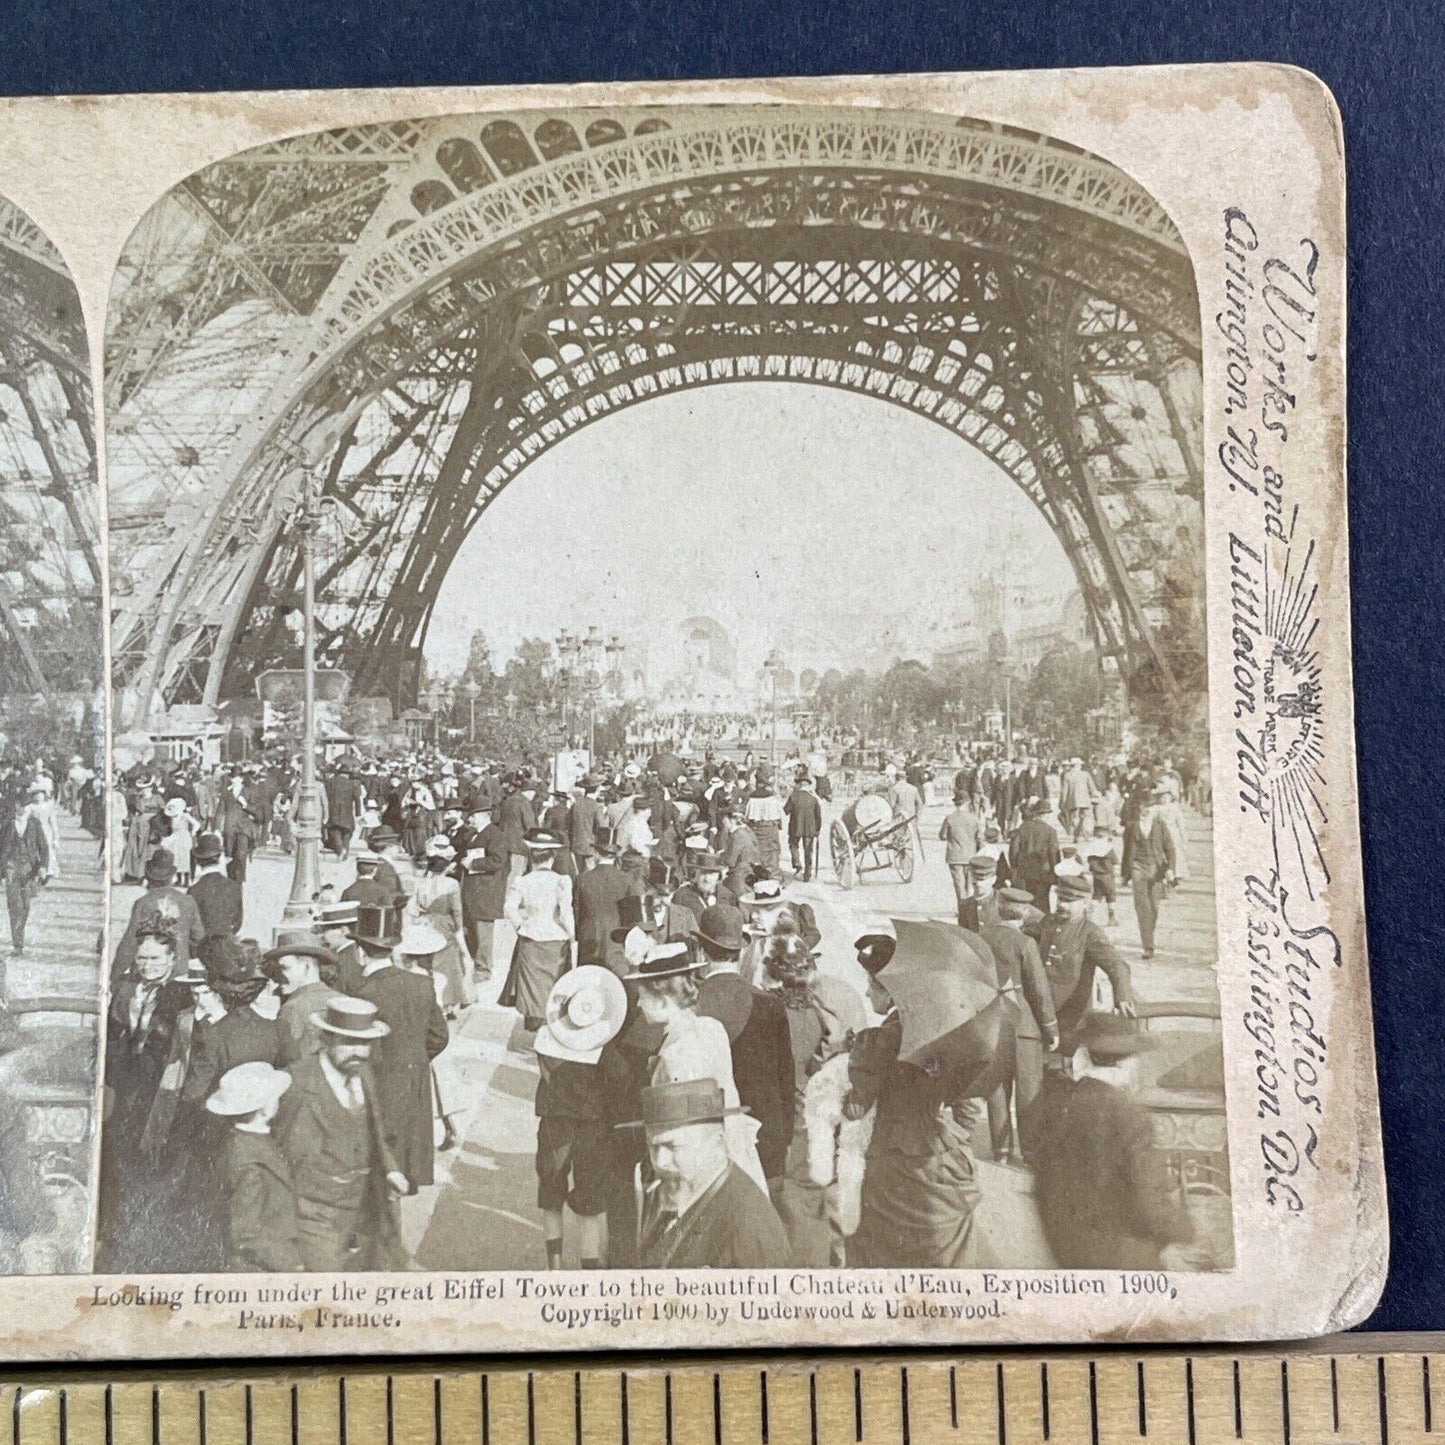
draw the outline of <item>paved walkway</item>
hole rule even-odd
[[[75,817],[60,813],[60,875],[37,892],[30,911],[24,957],[6,962],[6,997],[19,1000],[44,996],[99,997],[98,962],[104,911],[103,876],[97,841],[81,829]],[[8,952],[8,924],[2,936]]]
[[[514,1011],[496,1006],[495,998],[506,970],[503,962],[479,1003],[457,1025],[441,1066],[462,1109],[455,1122],[462,1139],[458,1149],[437,1156],[437,1183],[402,1203],[403,1234],[418,1266],[430,1270],[546,1267],[534,1172],[536,1061]],[[1192,816],[1186,831],[1190,878],[1163,905],[1155,961],[1142,963],[1131,896],[1122,892],[1110,937],[1132,967],[1137,992],[1148,1001],[1216,998],[1212,838],[1206,822]],[[936,834],[948,808],[937,803],[926,810],[921,823],[924,850],[912,882],[904,885],[893,872],[868,875],[847,891],[837,885],[825,858],[820,881],[790,885],[790,893],[813,904],[823,938],[821,968],[844,977],[861,990],[865,982],[851,946],[855,937],[890,918],[953,918],[953,892]],[[292,861],[277,850],[262,850],[252,861],[246,886],[245,932],[268,941],[289,892]],[[323,857],[322,878],[342,888],[354,878],[354,865]],[[138,888],[115,889],[117,925],[123,924]],[[511,938],[498,938],[498,959],[509,957]],[[569,1237],[566,1263],[576,1265],[574,1243]]]

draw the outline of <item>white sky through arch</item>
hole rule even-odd
[[[510,483],[466,540],[443,583],[425,648],[430,666],[452,671],[462,664],[473,629],[483,628],[499,663],[525,638],[596,625],[628,641],[671,638],[685,617],[715,617],[738,641],[740,668],[749,672],[769,646],[779,645],[795,668],[841,665],[887,666],[898,654],[928,660],[970,612],[969,585],[1009,547],[1016,568],[1060,599],[1074,584],[1072,569],[1050,527],[1012,480],[971,445],[945,429],[887,402],[809,384],[735,383],[664,395],[594,422],[551,448]]]

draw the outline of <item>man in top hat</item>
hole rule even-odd
[[[262,956],[261,967],[265,976],[275,982],[283,999],[277,1017],[279,1044],[276,1062],[280,1067],[289,1068],[298,1060],[317,1051],[324,1041],[313,1019],[340,991],[338,985],[340,965],[334,954],[312,933],[298,930],[279,935],[276,945]]]
[[[409,1180],[408,1194],[434,1182],[433,1087],[430,1062],[446,1048],[450,1034],[430,975],[396,967],[396,955],[407,948],[440,950],[446,943],[440,932],[424,920],[418,920],[411,931],[418,937],[409,942],[406,928],[398,942],[388,948],[386,939],[367,933],[356,940],[363,957],[362,976],[354,995],[372,1003],[388,1032],[377,1041],[370,1066],[376,1084],[384,1137],[395,1166]],[[420,938],[423,931],[433,937]]]
[[[580,1264],[583,1269],[602,1267],[602,1225],[614,1187],[614,1158],[607,1093],[598,1067],[604,1048],[621,1030],[628,1010],[625,988],[612,972],[597,965],[581,965],[562,976],[552,988],[535,1044],[540,1075],[535,1104],[538,1125],[536,1168],[548,1269],[562,1268],[565,1205],[578,1219]]]
[[[353,937],[360,920],[360,906],[356,901],[343,899],[316,903],[314,907],[313,929],[321,942],[333,955],[338,963],[337,982],[340,992],[355,996],[362,974],[363,958]]]
[[[370,1067],[373,1048],[389,1032],[372,1002],[338,995],[314,1014],[313,1022],[323,1042],[319,1051],[297,1060],[291,1068],[292,1084],[282,1100],[276,1132],[295,1184],[298,1225],[305,1269],[338,1272],[405,1267],[394,1198],[408,1191],[411,1183],[398,1168],[386,1141]]]
[[[673,901],[689,910],[698,919],[710,907],[724,905],[737,908],[737,896],[722,882],[723,866],[720,857],[703,846],[694,849],[689,841],[687,852],[692,854],[691,862],[692,878],[676,890]]]
[[[4,876],[7,907],[14,958],[23,956],[27,923],[32,900],[47,875],[50,862],[50,852],[41,823],[32,814],[25,798],[17,795],[14,800],[10,819],[0,826],[0,873]]]
[[[1016,886],[1027,889],[1032,895],[1035,906],[1047,914],[1050,907],[1050,891],[1054,881],[1054,871],[1062,856],[1057,830],[1046,820],[1047,798],[1032,800],[1029,805],[1030,815],[1013,834],[1008,850],[1010,879]]]
[[[1068,1269],[1156,1270],[1189,1266],[1187,1246],[1194,1230],[1155,1144],[1152,1118],[1137,1096],[1141,1085],[1140,1057],[1154,1042],[1133,1022],[1114,1015],[1093,1014],[1065,1042],[1066,1068],[1051,1072],[1027,1117],[1026,1142],[1035,1173],[1035,1190],[1043,1229],[1059,1266]]]
[[[1022,931],[1025,919],[1033,915],[1032,896],[1025,890],[1010,887],[999,890],[993,919],[982,922],[977,931],[993,953],[1000,987],[1011,991],[1014,1028],[1014,1053],[1011,1067],[1005,1066],[1000,1081],[987,1100],[990,1140],[995,1161],[1008,1162],[1014,1149],[1012,1101],[1016,1100],[1018,1117],[1022,1118],[1042,1087],[1044,1052],[1059,1047],[1058,1026],[1048,980],[1035,940]]]
[[[752,984],[740,976],[740,961],[745,939],[741,912],[723,904],[704,911],[692,936],[707,964],[698,983],[697,1013],[717,1019],[727,1031],[739,1101],[759,1122],[757,1153],[771,1191],[783,1175],[794,1130],[794,1071],[791,1038],[786,1008],[780,995]]]
[[[1137,819],[1129,825],[1130,878],[1144,961],[1154,958],[1155,933],[1161,902],[1177,880],[1177,853],[1173,836],[1160,812],[1160,805],[1168,801],[1170,794],[1165,790],[1155,790],[1144,804]]]
[[[645,1203],[641,1227],[640,1265],[645,1268],[703,1268],[766,1269],[786,1266],[790,1261],[786,1232],[768,1196],[729,1158],[724,1130],[724,1118],[737,1111],[726,1108],[722,1089],[710,1078],[650,1086],[642,1091],[642,1120],[655,1182]]]
[[[822,809],[810,774],[806,768],[799,768],[796,778],[795,785],[784,807],[788,823],[788,837],[793,870],[805,882],[811,881],[816,870],[817,844],[822,825]]]
[[[620,940],[614,940],[614,934],[624,927],[621,911],[623,900],[631,897],[641,899],[643,888],[638,878],[616,865],[615,852],[610,844],[599,842],[594,853],[594,866],[578,878],[574,892],[578,963],[604,965],[620,976],[628,970]]]
[[[128,971],[135,959],[136,942],[141,930],[163,922],[174,935],[178,963],[183,966],[189,961],[205,934],[200,912],[195,899],[174,885],[175,869],[171,855],[166,849],[157,849],[146,863],[147,891],[135,901],[126,927],[117,945],[112,968],[113,985]]]
[[[1065,1036],[1079,1027],[1090,1010],[1095,973],[1102,970],[1112,986],[1115,1011],[1132,1017],[1136,1002],[1128,966],[1099,927],[1089,917],[1093,881],[1085,870],[1057,873],[1055,910],[1036,925],[1024,925],[1035,931],[1060,1032]]]
[[[242,885],[226,875],[222,864],[223,846],[221,835],[214,832],[203,832],[198,837],[194,849],[195,877],[187,891],[196,904],[201,920],[204,936],[237,936],[242,928],[244,906]]]

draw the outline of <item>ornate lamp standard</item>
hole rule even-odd
[[[563,686],[563,737],[570,742],[571,685],[574,667],[581,657],[585,644],[582,638],[564,628],[555,640]]]
[[[303,624],[302,657],[303,687],[301,775],[292,823],[296,848],[292,884],[281,920],[285,926],[310,925],[313,901],[320,889],[321,804],[314,760],[317,742],[315,656],[315,542],[320,519],[321,502],[312,468],[303,465],[301,494],[290,524],[301,540],[303,567]]]
[[[770,678],[770,709],[771,713],[770,734],[770,769],[776,776],[777,754],[777,703],[778,677],[784,663],[775,649],[771,649],[765,659],[764,666]]]

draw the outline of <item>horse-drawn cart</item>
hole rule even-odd
[[[910,835],[912,825],[907,819],[896,820],[888,800],[879,794],[866,793],[833,820],[829,832],[830,855],[836,878],[842,887],[850,889],[863,874],[893,869],[904,884],[912,880],[915,861]]]

